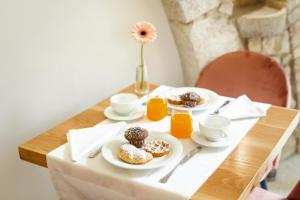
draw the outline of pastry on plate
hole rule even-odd
[[[142,149],[139,149],[134,146],[130,144],[124,144],[120,146],[120,149],[118,154],[120,159],[127,163],[132,164],[144,164],[148,162],[153,159],[153,158],[152,154],[147,152]]]
[[[173,95],[167,98],[168,102],[169,103],[174,105],[178,105],[191,108],[196,107],[196,106],[204,103],[204,99],[199,96],[196,92],[186,92],[186,93],[179,95]]]
[[[197,93],[193,92],[187,92],[181,95],[180,96],[181,100],[184,101],[196,101],[200,99],[200,97]]]
[[[146,129],[139,127],[130,127],[132,128],[128,128],[125,132],[125,134],[124,136],[129,142],[131,144],[138,148],[141,148],[144,144],[145,139],[148,135],[148,131]]]
[[[144,148],[145,151],[151,153],[153,157],[160,157],[166,155],[170,152],[170,144],[165,141],[161,140],[154,140],[146,143],[143,148]]]
[[[186,106],[187,107],[194,107],[198,105],[203,103],[204,101],[204,99],[200,97],[197,93],[193,92],[187,92],[185,93],[181,95],[180,94],[180,98],[182,101],[182,105]]]
[[[182,105],[182,101],[180,97],[181,96],[175,95],[173,95],[167,98],[168,103],[175,105]]]
[[[198,105],[196,101],[183,101],[182,105],[186,107],[192,108]]]

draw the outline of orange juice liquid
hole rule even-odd
[[[153,98],[151,99],[150,99],[147,105],[147,115],[148,119],[152,120],[153,121],[158,121],[162,119],[166,116],[168,115],[168,111],[167,104],[165,100],[161,98]]]
[[[190,138],[193,130],[192,122],[192,118],[190,114],[186,113],[176,113],[178,114],[174,114],[171,118],[171,134],[176,137],[179,138]]]

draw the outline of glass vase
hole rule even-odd
[[[149,87],[148,76],[147,67],[144,63],[144,65],[138,65],[136,69],[136,75],[135,92],[139,95],[144,95],[148,93],[149,91]]]

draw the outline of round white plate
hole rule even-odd
[[[201,145],[208,147],[212,147],[216,148],[225,147],[229,146],[232,142],[228,136],[218,141],[214,142],[207,140],[204,135],[199,133],[200,132],[193,132],[191,137],[193,141]]]
[[[151,132],[150,132],[148,137],[147,137],[146,141],[156,140],[158,139],[163,140],[169,143],[171,147],[170,151],[167,155],[153,159],[147,163],[139,165],[130,164],[126,163],[119,158],[118,155],[119,148],[122,144],[126,143],[126,139],[118,139],[112,140],[103,145],[102,150],[102,154],[105,160],[112,164],[121,168],[123,168],[135,170],[144,170],[158,168],[163,166],[171,162],[180,157],[183,151],[183,147],[180,141],[167,133]]]
[[[112,107],[110,106],[104,110],[104,115],[109,119],[117,121],[129,121],[133,120],[138,119],[144,116],[145,112],[144,108],[141,107],[141,106],[137,108],[133,111],[127,115],[120,115],[113,111]]]
[[[204,103],[200,105],[195,106],[197,107],[190,108],[178,105],[175,105],[168,103],[168,107],[172,109],[182,110],[186,110],[197,111],[208,109],[208,108],[216,103],[219,97],[220,96],[216,93],[210,90],[202,88],[192,87],[183,87],[179,88],[176,88],[168,92],[166,96],[167,98],[171,96],[175,95],[175,96],[183,94],[187,92],[194,92],[198,94],[201,98],[204,98]]]

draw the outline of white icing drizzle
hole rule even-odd
[[[137,160],[147,159],[149,155],[148,154],[147,152],[141,149],[139,149],[134,146],[130,144],[122,144],[120,148],[123,152],[127,154],[130,159]]]
[[[147,143],[146,144],[144,148],[145,150],[156,153],[160,153],[162,152],[169,151],[170,149],[170,145],[167,143],[161,140],[155,140]]]

